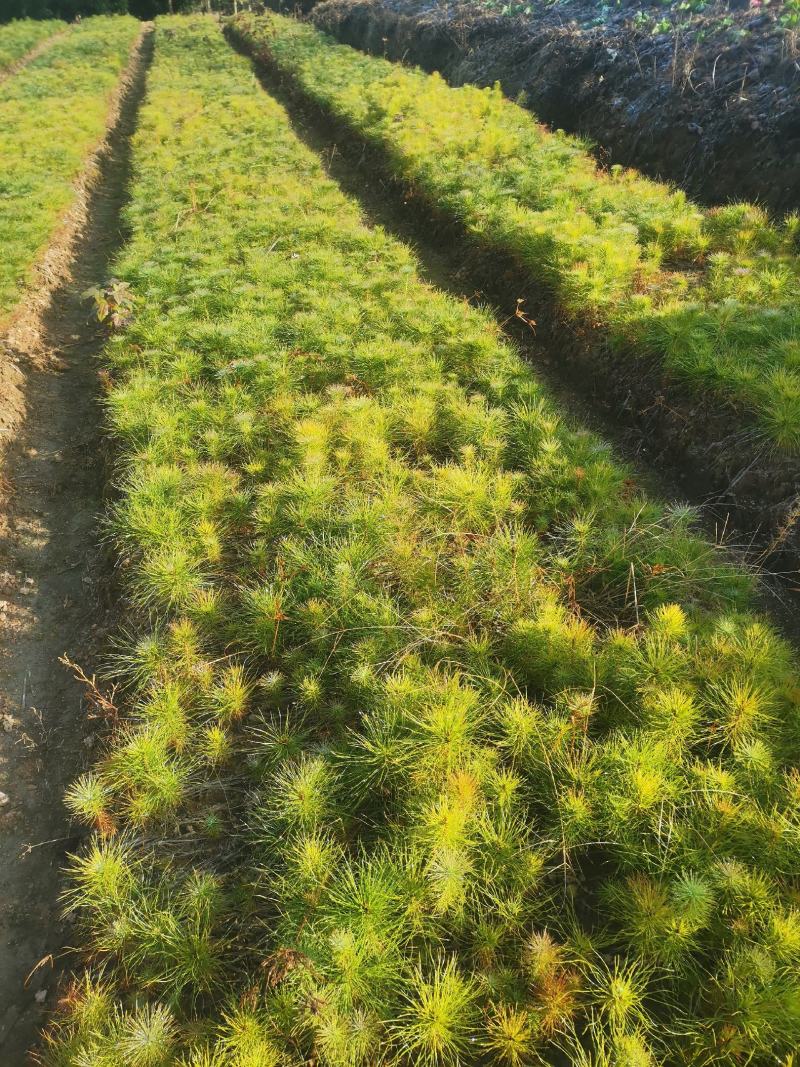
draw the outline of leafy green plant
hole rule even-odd
[[[112,278],[106,286],[95,286],[85,291],[83,295],[85,299],[90,299],[94,302],[95,314],[98,320],[113,329],[119,329],[128,323],[132,315],[134,299],[129,286]]]

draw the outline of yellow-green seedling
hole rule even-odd
[[[332,1067],[701,1064],[705,1067],[784,1062],[800,1044],[797,907],[800,694],[796,654],[754,610],[752,581],[695,530],[691,512],[645,494],[607,444],[562,415],[487,313],[425,284],[411,250],[364,221],[210,18],[159,19],[147,94],[134,140],[128,244],[113,270],[135,296],[132,321],[108,339],[103,358],[113,371],[106,411],[120,476],[108,528],[119,551],[128,625],[111,665],[125,710],[90,774],[69,792],[71,811],[98,828],[72,863],[67,900],[93,988],[104,992],[93,1022],[79,992],[55,1024],[47,1054],[54,1067],[106,1064],[115,1045],[163,1057],[163,1067],[273,1067],[311,1063]],[[631,207],[626,226],[687,253],[706,235],[656,190],[640,207],[623,177],[607,196]],[[506,141],[462,120],[455,137],[474,137],[501,167]],[[752,227],[756,243],[770,240],[757,216],[732,213],[726,227]],[[576,151],[570,141],[541,139],[565,168]],[[398,116],[417,105],[400,91]],[[418,101],[433,122],[438,99]]]

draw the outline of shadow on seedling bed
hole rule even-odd
[[[666,376],[656,360],[610,350],[601,333],[565,322],[551,293],[508,256],[487,251],[457,225],[390,175],[385,156],[316,104],[292,80],[275,69],[267,54],[258,53],[228,25],[225,31],[234,48],[252,59],[262,87],[287,107],[298,135],[321,157],[330,176],[361,205],[366,217],[413,246],[427,280],[458,297],[491,306],[502,326],[566,411],[613,442],[620,454],[635,465],[638,478],[654,495],[691,502],[699,510],[701,524],[709,538],[729,549],[746,568],[753,569],[763,578],[763,603],[789,637],[800,639],[800,619],[797,612],[800,573],[800,510],[796,506],[800,484],[800,461],[776,458],[718,397],[694,395]]]
[[[143,95],[153,40],[147,27],[130,62],[104,143],[87,169],[88,178],[79,189],[78,202],[48,253],[47,261],[59,268],[42,279],[44,295],[35,293],[2,342],[10,358],[23,367],[22,396],[25,413],[3,458],[9,493],[0,516],[0,617],[6,638],[0,666],[0,769],[4,791],[0,808],[0,1063],[21,1065],[46,1012],[56,999],[56,982],[69,932],[60,919],[61,868],[66,854],[77,842],[63,806],[64,788],[89,759],[99,723],[87,715],[83,688],[57,660],[66,652],[85,667],[98,655],[111,624],[110,563],[100,546],[97,529],[104,478],[98,374],[94,363],[106,336],[83,292],[106,275],[123,239],[120,214],[126,200],[131,164],[129,143]]]
[[[711,2],[692,12],[690,4],[595,4],[572,0],[537,5],[518,18],[492,10],[492,4],[464,2],[433,4],[418,0],[302,0],[298,3],[268,0],[268,7],[287,13],[299,10],[309,21],[341,42],[365,52],[439,71],[450,84],[501,85],[509,99],[521,97],[543,122],[589,137],[599,162],[631,165],[655,178],[672,180],[705,204],[753,199],[778,215],[797,209],[800,193],[800,156],[798,30],[783,5]]]

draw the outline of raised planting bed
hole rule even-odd
[[[765,3],[622,1],[611,5],[593,0],[559,0],[549,3],[509,3],[501,15],[497,3],[464,2],[440,3],[429,0],[329,0],[301,4],[317,27],[358,48],[441,72],[451,84],[501,85],[511,100],[520,97],[544,122],[589,137],[600,162],[638,167],[650,176],[673,181],[706,204],[752,199],[778,215],[800,207],[800,68],[800,9],[794,0]],[[271,0],[268,6],[290,13],[298,6],[286,0]]]
[[[14,76],[0,85],[0,260],[0,330],[22,300],[27,286],[34,281],[34,269],[78,193],[76,182],[91,155],[104,136],[109,109],[134,44],[139,37],[141,24],[131,17],[103,16],[86,20]],[[47,264],[45,274],[58,269],[57,263]],[[47,284],[47,276],[36,278],[36,283]]]
[[[495,275],[512,276],[506,287],[512,297],[527,296],[526,310],[557,349],[566,369],[616,399],[622,420],[631,417],[657,426],[664,447],[686,463],[703,465],[702,494],[719,493],[745,515],[741,528],[760,527],[766,543],[775,541],[793,513],[800,479],[797,454],[800,428],[800,373],[797,366],[797,295],[800,278],[794,217],[778,227],[753,205],[704,210],[679,193],[630,171],[600,172],[578,141],[540,127],[525,110],[505,100],[498,91],[448,87],[441,79],[342,47],[309,26],[277,15],[258,20],[243,15],[231,27],[238,40],[339,126],[339,132],[367,143],[380,165],[436,218],[468,234],[477,254],[493,255]]]
[[[364,222],[210,19],[159,19],[148,96],[135,142],[130,245],[116,266],[133,318],[107,349],[109,423],[117,442],[119,498],[111,517],[131,610],[115,663],[120,718],[95,769],[69,790],[69,808],[96,832],[73,862],[68,902],[88,968],[66,995],[44,1059],[50,1064],[257,1065],[479,1064],[626,1062],[722,1063],[786,1056],[798,1045],[798,709],[797,660],[749,604],[748,580],[690,529],[690,514],[647,499],[594,435],[565,423],[488,315],[422,284],[410,249]]]

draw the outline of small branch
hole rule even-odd
[[[116,686],[112,687],[110,698],[105,696],[96,683],[96,675],[88,677],[82,667],[70,660],[66,653],[59,657],[59,661],[71,671],[76,680],[84,686],[86,697],[93,711],[89,713],[89,718],[100,718],[112,722],[117,722],[119,718],[119,710],[114,701],[116,693]]]

